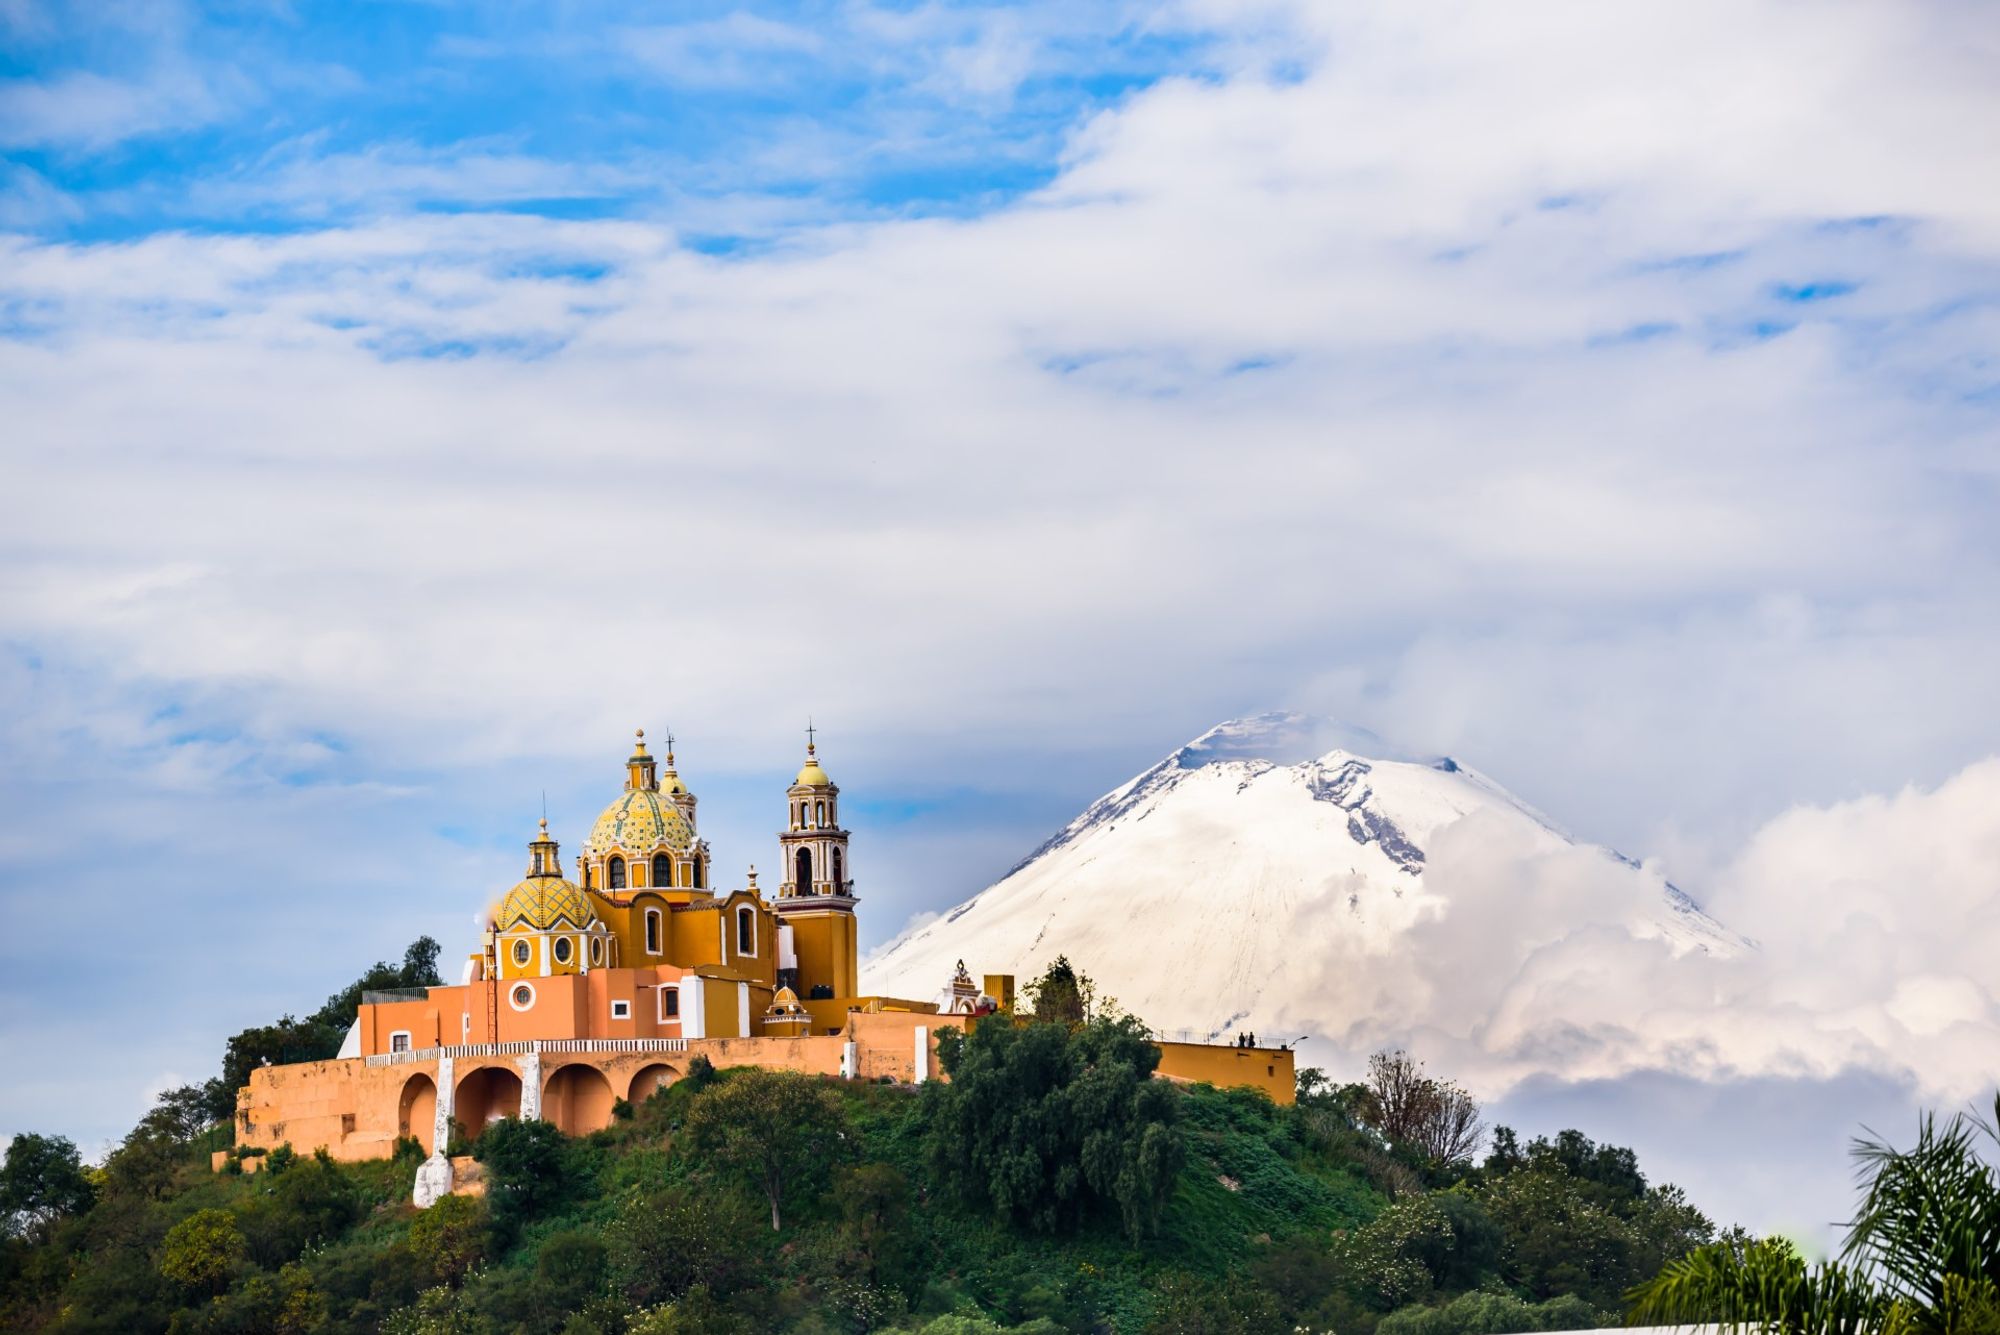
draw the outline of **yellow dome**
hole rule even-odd
[[[670,768],[660,777],[660,790],[663,794],[674,795],[687,793],[688,789],[686,784],[674,770]]]
[[[580,889],[568,880],[549,876],[534,876],[521,881],[504,896],[496,919],[499,930],[505,932],[521,924],[543,932],[564,924],[581,929],[596,921],[596,915]]]
[[[693,832],[680,812],[659,792],[643,789],[629,789],[608,806],[598,818],[585,845],[585,853],[596,856],[616,848],[628,853],[648,854],[661,845],[677,851],[688,850],[694,843]]]

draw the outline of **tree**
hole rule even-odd
[[[221,1291],[244,1256],[247,1244],[232,1212],[222,1209],[202,1209],[188,1216],[167,1232],[161,1246],[159,1269],[163,1277],[192,1291],[211,1295]]]
[[[734,1270],[749,1251],[747,1237],[757,1225],[730,1196],[665,1189],[634,1196],[625,1201],[606,1233],[612,1282],[635,1307],[646,1307],[675,1299],[697,1284],[719,1292],[728,1287]]]
[[[1857,1140],[1854,1151],[1864,1185],[1861,1204],[1839,1259],[1810,1266],[1782,1239],[1748,1243],[1728,1238],[1673,1262],[1629,1295],[1634,1322],[1706,1322],[1732,1329],[1754,1327],[1791,1335],[1874,1331],[1887,1335],[1981,1335],[2000,1330],[2000,1174],[1977,1151],[1981,1139],[2000,1144],[2000,1097],[1996,1097],[1992,1123],[1959,1113],[1941,1125],[1930,1113],[1921,1118],[1915,1146],[1902,1152],[1872,1137]]]
[[[474,1144],[473,1155],[484,1167],[490,1184],[487,1196],[495,1225],[503,1240],[510,1240],[521,1223],[546,1212],[566,1197],[571,1189],[569,1142],[560,1130],[547,1121],[505,1118],[489,1126]]]
[[[0,1166],[0,1219],[9,1235],[21,1236],[34,1243],[46,1241],[53,1226],[63,1218],[88,1211],[95,1198],[95,1190],[83,1168],[76,1146],[68,1138],[27,1133],[15,1136],[7,1147],[4,1166]]]
[[[807,1187],[825,1173],[835,1155],[842,1118],[838,1098],[821,1079],[790,1071],[740,1071],[730,1080],[702,1093],[691,1106],[684,1128],[692,1150],[756,1183],[769,1203],[772,1231],[781,1229],[781,1205],[787,1193]]]
[[[1038,1022],[1080,1026],[1106,1012],[1115,1012],[1115,1003],[1106,998],[1100,1002],[1094,981],[1073,967],[1066,957],[1060,955],[1048,967],[1041,978],[1023,988],[1031,1003],[1030,1017]]]
[[[1151,1079],[1160,1057],[1140,1020],[1123,1016],[1081,1024],[981,1022],[968,1037],[953,1029],[940,1034],[938,1055],[951,1082],[928,1085],[925,1094],[931,1164],[941,1181],[968,1203],[992,1208],[1021,1227],[1044,1231],[1074,1226],[1090,1216],[1114,1212],[1134,1239],[1155,1229],[1186,1152],[1178,1129],[1179,1095],[1169,1084]]]
[[[409,1231],[409,1246],[436,1282],[454,1286],[481,1257],[485,1243],[485,1212],[479,1201],[469,1196],[445,1195],[417,1216]]]
[[[1436,1165],[1449,1165],[1469,1160],[1486,1131],[1479,1117],[1479,1106],[1470,1094],[1454,1083],[1425,1076],[1422,1066],[1402,1050],[1376,1053],[1369,1062],[1369,1089],[1381,1132],[1391,1140],[1408,1146]]]

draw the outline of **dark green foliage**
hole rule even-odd
[[[1505,1293],[1473,1292],[1437,1307],[1411,1306],[1384,1317],[1376,1327],[1376,1335],[1505,1335],[1510,1332],[1571,1331],[1612,1324],[1609,1313],[1601,1312],[1573,1294],[1536,1305]]]
[[[839,1151],[840,1104],[826,1080],[794,1072],[750,1070],[700,1094],[689,1110],[685,1128],[691,1149],[761,1191],[770,1211],[770,1228],[775,1232],[781,1228],[781,1209],[787,1197],[812,1191],[825,1177]]]
[[[1065,957],[1060,955],[1048,967],[1041,978],[1022,989],[1031,1003],[1030,1017],[1038,1022],[1063,1024],[1072,1027],[1081,1026],[1097,1016],[1100,1009],[1093,980],[1076,970]]]
[[[705,1090],[714,1083],[717,1077],[717,1070],[705,1055],[697,1054],[689,1062],[684,1076],[676,1085],[686,1088],[690,1094],[697,1094]]]
[[[582,1145],[568,1139],[550,1122],[507,1118],[490,1125],[473,1145],[473,1155],[484,1167],[488,1181],[487,1197],[495,1230],[504,1241],[511,1241],[521,1226],[552,1211],[580,1188],[587,1169]]]
[[[275,1153],[265,1160],[268,1166],[256,1184],[262,1189],[240,1213],[252,1258],[261,1266],[273,1269],[297,1257],[314,1243],[335,1239],[360,1216],[360,1191],[343,1168],[321,1151],[310,1157],[297,1158],[281,1171]]]
[[[33,1242],[46,1241],[50,1231],[60,1220],[86,1211],[95,1200],[95,1189],[85,1175],[76,1146],[66,1138],[24,1134],[11,1139],[0,1172],[0,1223],[9,1237],[22,1236]]]
[[[1273,1296],[1256,1288],[1176,1275],[1162,1284],[1152,1321],[1145,1327],[1146,1335],[1260,1335],[1280,1329],[1282,1320]]]
[[[627,1198],[606,1230],[608,1278],[634,1307],[650,1307],[676,1299],[696,1285],[720,1292],[733,1289],[744,1257],[752,1253],[756,1222],[729,1200],[679,1189],[657,1189]]]
[[[931,1164],[942,1185],[972,1205],[991,1209],[1022,1227],[1041,1230],[1071,1230],[1090,1218],[1115,1216],[1134,1240],[1155,1230],[1186,1151],[1177,1127],[1180,1103],[1170,1085],[1150,1079],[1159,1057],[1141,1022],[1124,1016],[1077,1025],[984,1023],[966,1039],[949,1030],[939,1040],[939,1057],[951,1081],[927,1086]]]

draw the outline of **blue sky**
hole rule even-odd
[[[19,931],[0,944],[0,1045],[41,1073],[0,1095],[0,1128],[59,1128],[94,1146],[125,1129],[160,1083],[208,1075],[226,1032],[317,1001],[421,930],[461,949],[475,911],[514,876],[541,800],[571,848],[614,789],[631,728],[674,729],[721,867],[770,860],[778,797],[813,715],[854,817],[868,941],[979,889],[1100,793],[1222,718],[1280,706],[1334,716],[1472,763],[1567,825],[1731,898],[1762,933],[1800,925],[1770,1006],[1828,1018],[1823,1041],[1740,1051],[1742,1097],[1820,1108],[1834,1143],[1854,1107],[1960,1099],[2000,1033],[1992,896],[2000,803],[1976,800],[2000,745],[1991,684],[2000,674],[2000,196],[1991,185],[2000,25],[1982,3],[1370,5],[1269,0],[993,5],[51,4],[0,2],[0,456],[13,502],[0,542],[0,903],[17,923],[89,910],[80,955]],[[1665,1144],[1659,1100],[1724,1117],[1733,1086],[1660,1071],[1635,1049],[1494,1091],[1548,1110],[1584,1106],[1698,1170],[1719,1143]],[[1756,888],[1817,881],[1810,850],[1839,846],[1878,896],[1822,910]],[[1603,997],[1632,1026],[1761,1023]],[[132,1039],[144,1055],[77,1071],[60,1057]]]

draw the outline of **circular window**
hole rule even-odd
[[[520,984],[515,987],[510,994],[510,1004],[518,1011],[525,1011],[533,1005],[535,998],[534,988],[526,984]]]
[[[554,957],[557,963],[566,964],[570,962],[573,954],[573,942],[568,938],[558,938],[554,944]]]
[[[605,948],[603,938],[595,938],[591,944],[591,958],[593,965],[599,965],[603,963]]]
[[[531,950],[529,942],[525,940],[517,940],[513,946],[513,958],[516,965],[525,966],[530,962]]]

